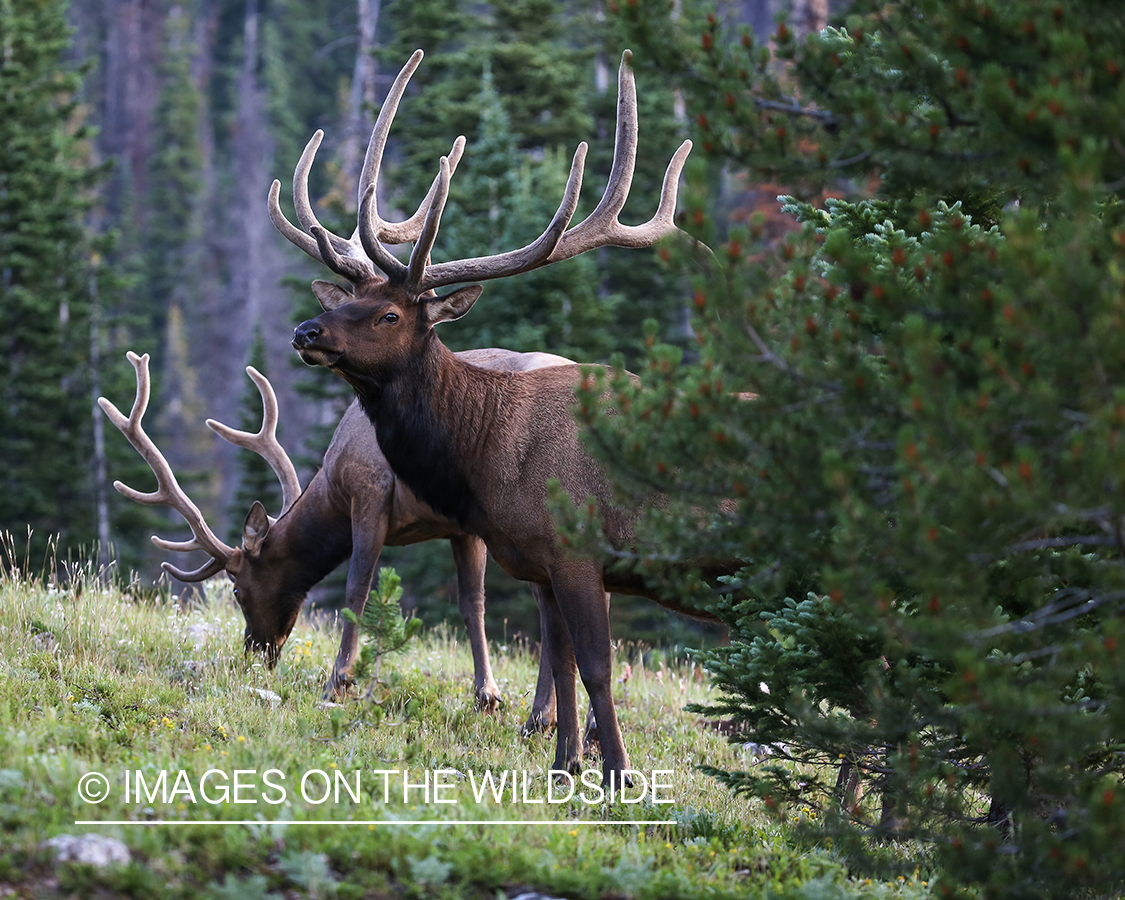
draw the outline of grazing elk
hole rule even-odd
[[[611,654],[607,590],[651,596],[651,590],[636,576],[611,569],[606,560],[567,552],[559,543],[547,502],[547,481],[553,477],[576,503],[593,496],[602,512],[606,536],[621,548],[631,545],[636,511],[617,508],[605,473],[583,448],[571,410],[581,373],[578,365],[502,374],[481,369],[451,353],[438,338],[433,326],[465,316],[483,290],[480,285],[462,287],[440,297],[434,288],[514,275],[604,246],[644,247],[677,230],[673,224],[678,178],[691,144],[685,140],[668,165],[657,214],[645,225],[626,226],[617,221],[632,179],[637,137],[636,93],[627,50],[621,59],[615,155],[605,193],[594,211],[582,223],[567,229],[577,202],[587,145],[578,145],[560,208],[544,234],[522,249],[478,259],[431,263],[430,256],[446,201],[452,165],[445,157],[424,204],[426,218],[406,264],[397,259],[383,245],[393,242],[377,210],[375,185],[390,124],[408,80],[423,56],[417,50],[394,83],[375,123],[361,177],[358,228],[349,240],[330,233],[318,222],[308,202],[307,176],[322,135],[317,131],[301,156],[294,175],[294,201],[300,229],[285,218],[278,204],[280,182],[274,181],[268,198],[271,216],[280,233],[349,282],[347,289],[320,280],[312,285],[325,313],[297,327],[292,343],[307,364],[327,367],[352,385],[394,472],[420,498],[471,533],[481,536],[496,560],[514,577],[544,586],[544,646],[548,648],[556,691],[558,739],[554,768],[575,770],[581,757],[575,678],[576,667],[590,696],[600,738],[606,781],[629,766],[611,695]]]
[[[168,505],[185,517],[195,536],[187,542],[172,542],[153,536],[153,542],[163,549],[181,551],[201,549],[211,554],[211,561],[189,573],[165,561],[162,568],[183,582],[197,582],[225,570],[234,584],[234,593],[246,620],[245,643],[247,651],[262,652],[273,668],[309,589],[350,556],[345,602],[359,616],[363,611],[383,545],[404,545],[435,538],[449,538],[456,565],[459,609],[469,634],[474,664],[475,698],[479,706],[492,711],[501,699],[491,670],[484,628],[484,580],[486,551],[482,541],[423,504],[393,474],[378,445],[373,428],[355,401],[350,405],[334,435],[322,467],[302,493],[295,468],[276,437],[278,405],[270,382],[250,366],[246,370],[262,394],[264,421],[257,435],[235,430],[210,419],[206,423],[225,440],[262,455],[282,482],[282,514],[274,521],[260,503],[255,501],[247,517],[241,548],[231,548],[214,536],[197,508],[179,486],[168,462],[141,426],[150,394],[148,356],[127,355],[137,374],[137,396],[128,418],[104,397],[98,400],[104,412],[144,458],[157,477],[158,491],[144,494],[115,481],[116,490],[138,503]],[[571,362],[553,354],[486,349],[459,354],[471,363],[503,372]],[[539,730],[554,721],[554,694],[546,653],[542,653],[539,679],[526,730]],[[356,626],[346,622],[328,687],[329,694],[342,691],[357,650]],[[538,601],[541,590],[532,586]]]

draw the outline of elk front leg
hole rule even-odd
[[[476,537],[464,535],[450,538],[457,574],[458,604],[460,613],[468,633],[474,666],[474,690],[477,707],[488,712],[494,712],[502,702],[500,690],[494,679],[491,667],[484,624],[485,595],[484,583],[487,552],[485,543]]]
[[[550,651],[547,639],[548,629],[545,606],[546,600],[543,587],[532,584],[531,589],[538,607],[541,630],[540,655],[538,674],[534,698],[529,716],[521,730],[521,734],[528,735],[549,730],[556,723],[555,687],[551,668]]]
[[[362,504],[352,503],[352,548],[345,592],[345,604],[358,618],[362,615],[371,590],[374,575],[387,533],[389,511],[386,503],[374,503],[365,514],[361,512]],[[346,693],[351,669],[357,654],[359,633],[356,624],[344,621],[340,647],[325,692],[327,699],[343,697]]]
[[[620,786],[629,762],[617,719],[611,690],[612,680],[612,654],[609,623],[609,609],[600,571],[594,562],[576,561],[558,566],[552,573],[552,585],[559,611],[565,621],[571,640],[578,670],[591,701],[591,708],[596,719],[598,737],[603,759],[603,782],[609,784],[613,772],[613,783]],[[562,714],[560,697],[560,723]]]

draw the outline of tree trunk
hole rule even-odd
[[[792,14],[792,19],[794,35],[797,41],[801,42],[810,34],[818,33],[827,25],[828,15],[828,0],[794,0]]]
[[[382,0],[357,0],[358,28],[358,41],[341,151],[340,189],[346,206],[350,209],[353,197],[357,197],[357,186],[362,156],[368,132],[366,110],[372,109],[376,102],[375,84],[377,71],[376,61],[371,52],[374,48]]]
[[[97,539],[97,575],[99,579],[108,574],[108,568],[111,562],[110,530],[107,491],[107,470],[104,435],[105,418],[97,402],[101,392],[101,361],[100,306],[97,281],[97,269],[95,268],[89,279],[90,305],[90,350],[91,390],[94,450],[92,475]]]

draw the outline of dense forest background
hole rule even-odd
[[[0,531],[12,534],[7,560],[40,565],[56,545],[60,561],[90,559],[143,587],[158,578],[160,557],[146,538],[186,532],[179,519],[126,502],[110,487],[115,478],[147,490],[154,480],[129,446],[102,418],[93,401],[102,393],[124,408],[133,397],[133,375],[124,351],[151,352],[155,387],[146,426],[213,527],[234,540],[253,498],[276,510],[278,491],[267,468],[214,436],[203,424],[207,416],[247,428],[258,416],[256,395],[242,370],[250,362],[268,374],[283,409],[279,434],[307,484],[349,399],[343,383],[302,367],[288,344],[294,326],[317,310],[307,283],[325,274],[275,232],[265,211],[269,183],[280,177],[287,207],[293,166],[315,128],[326,132],[311,183],[318,215],[337,232],[350,232],[355,214],[355,181],[378,103],[402,63],[416,46],[428,53],[395,123],[381,190],[385,206],[412,212],[456,134],[469,138],[465,159],[456,176],[438,252],[446,259],[516,247],[539,232],[558,202],[572,148],[582,139],[591,143],[582,216],[601,192],[612,152],[616,65],[625,44],[599,0],[583,3],[525,0],[454,4],[443,0],[361,0],[347,5],[318,0],[78,0],[0,6],[5,48],[33,41],[35,64],[5,71],[3,240],[4,400],[0,421]],[[612,352],[636,353],[646,317],[657,319],[663,340],[685,342],[688,289],[668,276],[655,251],[604,251],[491,287],[477,314],[443,329],[443,339],[457,350],[480,345],[560,352],[584,361],[606,361]],[[640,73],[641,152],[626,222],[650,216],[667,160],[688,129],[682,99]],[[451,614],[452,566],[443,544],[386,551],[404,576],[408,599],[430,617]],[[722,6],[722,14],[768,36],[779,13],[787,12],[796,30],[820,28],[832,11],[826,1],[743,0]],[[533,604],[503,572],[490,575],[491,629],[536,633]],[[695,159],[689,175],[724,184],[725,211],[776,208],[777,186],[746,184]],[[633,618],[634,636],[668,636],[661,612],[619,603],[620,615]],[[20,177],[48,160],[60,170],[37,180]],[[19,224],[26,209],[43,210],[42,227]],[[41,196],[19,199],[32,182],[56,185]]]

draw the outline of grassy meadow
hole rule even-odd
[[[320,694],[339,640],[335,624],[301,619],[273,673],[241,653],[242,618],[225,583],[209,582],[206,602],[183,608],[171,598],[140,598],[80,577],[64,590],[16,575],[0,576],[0,897],[282,898],[439,897],[507,898],[529,891],[564,898],[733,897],[927,897],[926,871],[884,882],[853,874],[830,847],[802,844],[754,801],[735,797],[694,768],[702,762],[733,768],[754,764],[750,749],[731,745],[683,705],[708,698],[707,677],[689,663],[669,667],[660,654],[626,644],[617,648],[615,696],[633,766],[665,785],[638,803],[601,804],[581,782],[568,803],[533,803],[547,791],[554,736],[520,736],[536,677],[535,649],[520,645],[492,646],[495,673],[507,703],[497,715],[478,713],[472,706],[472,663],[467,643],[450,628],[434,629],[382,666],[381,717],[361,693],[344,705],[325,705]],[[128,848],[129,860],[102,867],[58,860],[48,838],[91,833],[117,839]],[[474,798],[485,771],[516,773],[520,788]],[[79,787],[97,793],[96,771],[109,793],[99,804],[84,800]],[[431,784],[403,791],[403,769],[411,784]]]

